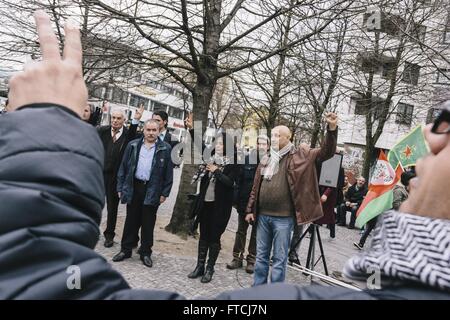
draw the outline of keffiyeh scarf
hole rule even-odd
[[[291,151],[294,146],[290,141],[285,147],[280,150],[277,151],[271,148],[270,152],[270,156],[268,165],[262,170],[263,179],[270,181],[274,175],[278,172],[279,167],[279,163],[283,157],[285,155],[289,152]]]
[[[193,184],[198,181],[201,181],[204,176],[209,173],[206,169],[207,165],[206,161],[205,163],[200,164],[197,170],[197,171],[192,178],[191,183],[192,184]],[[229,158],[225,156],[222,156],[214,155],[212,159],[214,164],[218,165],[218,170],[223,171],[224,167],[229,164],[231,163]],[[210,173],[209,179],[210,177],[210,181],[214,181],[215,180],[215,176],[211,174]]]
[[[450,291],[450,220],[441,219],[412,215],[391,210],[382,215],[375,230],[370,249],[366,252],[351,258],[347,263],[343,271],[345,276],[354,280],[364,280],[377,270],[381,271],[381,285],[395,285],[402,284],[406,281],[414,282],[446,291]]]

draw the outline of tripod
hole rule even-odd
[[[297,248],[302,239],[306,236],[307,233],[310,233],[310,240],[308,252],[307,257],[306,265],[305,267],[313,271],[315,266],[321,259],[323,264],[326,276],[328,275],[328,271],[324,252],[320,234],[319,229],[319,225],[312,223],[296,242],[293,248]],[[314,257],[315,253],[315,249],[316,235],[318,240],[321,255],[319,257],[316,262]]]

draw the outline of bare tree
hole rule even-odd
[[[230,113],[236,110],[236,100],[233,92],[231,86],[231,80],[228,78],[221,78],[217,82],[211,103],[210,109],[211,119],[216,129],[222,128]]]
[[[245,102],[250,110],[255,113],[269,134],[280,118],[281,109],[287,107],[283,102],[284,98],[290,94],[295,89],[288,85],[286,71],[286,61],[289,51],[285,50],[257,65],[249,67],[245,72],[242,72],[234,78],[235,84],[242,98]],[[284,17],[278,17],[271,22],[273,30],[277,30],[277,35],[275,39],[278,48],[284,48],[289,41],[292,30],[296,23],[296,17],[291,13]],[[291,0],[291,4],[295,3]]]
[[[3,0],[0,5],[0,15],[5,22],[0,30],[0,36],[3,40],[0,44],[0,61],[14,63],[21,63],[27,55],[37,59],[39,55],[39,45],[34,25],[31,16],[38,9],[46,10],[50,15],[53,21],[61,48],[64,41],[64,24],[69,18],[80,24],[81,37],[83,49],[83,70],[85,80],[89,88],[93,89],[100,84],[122,82],[125,77],[136,77],[130,69],[135,61],[139,61],[143,53],[134,45],[139,37],[136,33],[119,31],[115,33],[116,28],[115,23],[110,17],[104,16],[99,17],[90,11],[88,5],[79,1],[59,0],[36,0],[32,1],[14,0]]]
[[[145,41],[140,46],[146,53],[141,59],[150,67],[157,67],[163,70],[189,90],[193,97],[194,120],[207,123],[211,100],[218,80],[255,65],[282,53],[299,44],[322,30],[341,12],[349,5],[350,1],[313,1],[309,0],[297,1],[255,1],[237,0],[232,2],[217,0],[192,1],[180,0],[139,1],[137,0],[108,2],[96,0],[84,0],[97,15],[111,16],[123,26],[137,31]],[[192,191],[189,182],[196,167],[186,164],[183,169],[179,192],[171,221],[166,230],[177,233],[186,233],[188,226],[186,216],[189,206],[186,195]],[[304,33],[297,38],[288,40],[282,47],[272,41],[278,34],[268,26],[275,18],[285,16],[295,11],[303,21],[316,20],[309,28],[304,28]],[[192,74],[195,79],[195,83],[188,83],[185,79],[185,74]]]
[[[310,143],[311,147],[315,147],[317,143],[324,133],[323,116],[326,110],[335,112],[336,107],[333,103],[342,92],[335,92],[341,77],[342,58],[345,38],[348,26],[348,22],[349,16],[343,15],[337,19],[322,33],[316,35],[308,41],[295,49],[296,61],[294,66],[297,72],[294,71],[290,72],[293,81],[302,90],[299,94],[303,103],[302,113],[305,117],[303,122],[304,128],[310,135]]]

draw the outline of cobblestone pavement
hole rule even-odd
[[[237,228],[237,213],[233,212],[222,242],[222,250],[215,268],[215,272],[212,282],[203,285],[199,279],[187,279],[187,274],[192,271],[196,263],[196,252],[197,240],[192,238],[184,240],[177,236],[169,234],[163,228],[169,221],[174,204],[181,170],[175,168],[174,186],[171,194],[167,201],[160,207],[154,236],[155,240],[152,257],[153,261],[153,268],[144,267],[136,253],[131,258],[118,263],[113,263],[111,259],[120,249],[120,238],[125,217],[125,206],[121,204],[119,208],[116,242],[113,248],[104,248],[102,236],[95,250],[112,263],[114,268],[120,272],[128,282],[132,288],[176,291],[188,298],[211,298],[222,292],[252,286],[252,275],[246,273],[244,269],[230,270],[226,269],[226,263],[232,259],[232,247],[234,239],[234,233]],[[330,242],[327,228],[321,228],[321,232],[327,264],[329,272],[342,270],[346,260],[357,252],[352,243],[359,239],[359,230],[350,230],[346,228],[337,227],[335,240]],[[287,273],[286,282],[301,285],[310,285],[310,278],[305,276],[299,271],[289,267]],[[305,264],[309,239],[302,241],[299,251],[300,261]],[[101,230],[105,229],[106,215],[106,210],[104,210],[102,219]],[[320,261],[316,266],[315,271],[325,272]],[[175,249],[166,251],[164,245],[172,244]],[[319,254],[319,248],[316,244],[316,259]]]

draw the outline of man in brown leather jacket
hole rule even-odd
[[[325,161],[333,156],[336,148],[337,140],[337,115],[333,113],[327,113],[326,118],[328,126],[326,135],[321,148],[312,148],[302,145],[297,148],[290,142],[291,136],[290,130],[284,126],[275,127],[271,133],[271,154],[262,159],[255,176],[253,188],[248,203],[246,221],[253,221],[257,218],[257,252],[255,268],[254,285],[267,283],[270,253],[273,245],[273,264],[271,278],[271,282],[284,282],[291,233],[294,222],[293,215],[299,225],[312,222],[323,216],[320,200],[317,175],[315,165],[316,161]]]

